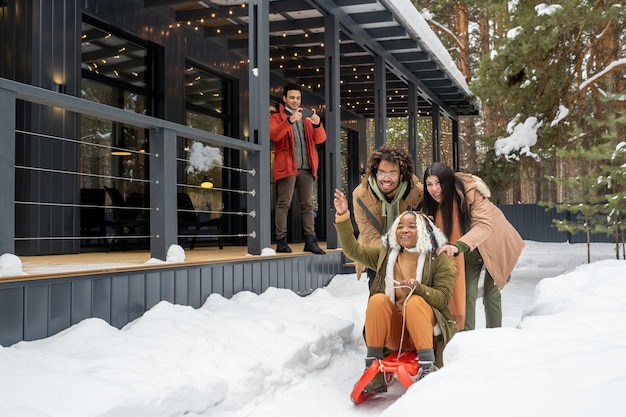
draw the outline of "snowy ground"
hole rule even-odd
[[[0,417],[132,417],[188,416],[235,417],[390,416],[414,414],[477,417],[504,414],[508,416],[557,416],[622,415],[621,393],[626,389],[626,305],[626,261],[616,261],[612,244],[592,244],[592,265],[586,265],[586,245],[528,242],[510,282],[502,292],[504,316],[503,329],[484,329],[484,312],[477,312],[477,331],[457,333],[445,352],[445,367],[406,390],[396,381],[387,393],[356,406],[349,401],[350,390],[363,371],[364,348],[361,333],[368,286],[353,275],[337,275],[328,287],[302,298],[286,290],[271,289],[260,295],[241,293],[229,299],[213,294],[200,309],[161,303],[120,331],[97,319],[88,319],[51,338],[0,348]]]

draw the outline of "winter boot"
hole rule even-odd
[[[377,393],[383,393],[387,392],[387,385],[384,372],[380,371],[374,377],[366,386],[363,390],[364,393],[374,394]],[[373,362],[379,360],[383,358],[383,348],[371,347],[367,347],[367,356],[365,360],[366,370],[371,366]]]
[[[324,252],[319,246],[315,235],[306,235],[306,241],[303,249],[304,251],[308,251],[318,255],[325,254],[325,250]]]
[[[292,249],[288,246],[286,237],[285,237],[281,239],[278,239],[277,243],[276,252],[279,253],[292,253]]]
[[[421,349],[417,351],[419,364],[418,371],[416,379],[419,380],[423,378],[430,373],[438,370],[438,367],[434,364],[435,360],[435,355],[433,349]]]

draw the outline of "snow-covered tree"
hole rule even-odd
[[[448,49],[481,103],[481,117],[460,127],[461,168],[465,170],[481,173],[487,182],[510,187],[507,193],[501,193],[502,202],[520,202],[557,201],[562,192],[556,182],[545,182],[544,177],[585,175],[571,159],[561,160],[556,151],[566,146],[575,126],[586,131],[590,114],[597,120],[603,120],[607,114],[606,104],[602,99],[606,91],[626,91],[626,43],[626,7],[618,0],[581,1],[565,0],[552,4],[538,0],[507,2],[499,0],[444,0],[437,2],[414,0],[415,5]],[[624,108],[626,100],[622,99],[617,108]]]
[[[625,237],[626,215],[626,140],[625,136],[626,128],[626,111],[611,112],[606,119],[599,122],[599,126],[604,129],[603,136],[609,144],[610,155],[607,162],[600,167],[606,174],[602,179],[607,189],[606,199],[607,203],[607,211],[606,228],[602,228],[604,232],[613,236],[616,247],[616,259],[620,258],[620,245],[622,259],[626,259],[626,242]]]
[[[616,247],[616,258],[619,259],[619,247],[624,245],[623,228],[626,209],[626,142],[624,142],[624,132],[626,128],[626,112],[617,112],[615,99],[620,95],[608,94],[602,100],[607,111],[603,118],[597,118],[592,115],[588,116],[584,125],[575,129],[567,142],[554,153],[563,162],[561,167],[565,172],[558,176],[549,176],[548,179],[558,184],[561,192],[557,203],[545,202],[548,207],[556,207],[557,211],[569,213],[569,219],[554,221],[558,230],[572,233],[585,232],[589,248],[591,243],[590,234],[601,232],[613,236]]]

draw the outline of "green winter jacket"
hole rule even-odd
[[[446,254],[436,256],[433,252],[427,259],[424,268],[421,284],[415,288],[413,294],[421,296],[432,307],[437,322],[442,333],[435,337],[436,366],[443,367],[443,351],[446,345],[456,332],[456,327],[449,309],[449,303],[455,282],[455,274],[450,259]],[[341,248],[346,256],[358,262],[377,272],[370,291],[370,296],[377,293],[385,293],[385,283],[386,267],[391,249],[384,247],[378,247],[366,246],[359,243],[354,236],[353,229],[349,214],[341,216],[335,224]]]

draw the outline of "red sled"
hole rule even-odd
[[[363,392],[368,383],[375,377],[378,372],[385,372],[385,378],[388,384],[390,384],[395,374],[404,387],[408,389],[414,382],[419,369],[419,362],[416,352],[402,352],[398,357],[398,351],[380,360],[374,361],[361,377],[354,387],[350,396],[353,403],[360,404],[375,394]]]

